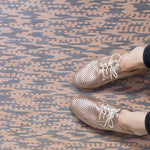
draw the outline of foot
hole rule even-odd
[[[75,97],[72,102],[71,108],[74,114],[81,120],[87,124],[95,128],[103,130],[109,130],[117,132],[126,133],[128,134],[143,135],[147,134],[145,130],[144,122],[145,116],[147,114],[143,114],[139,115],[141,113],[137,113],[131,112],[125,109],[125,110],[118,106],[114,105],[102,100],[98,100],[90,97]],[[137,117],[137,121],[136,118],[133,117]],[[133,115],[130,114],[133,113]]]
[[[148,70],[148,68],[146,68],[143,62],[143,54],[144,48],[142,47],[138,47],[136,48],[130,52],[126,52],[126,53],[122,55],[118,54],[115,54],[101,59],[97,59],[90,62],[84,66],[77,72],[75,74],[73,78],[73,84],[77,87],[83,89],[91,89],[103,86],[104,85],[113,81],[133,75],[135,75],[144,72]]]

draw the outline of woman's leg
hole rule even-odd
[[[135,69],[144,68],[150,68],[150,45],[148,45],[148,46],[144,48],[145,47],[138,47],[134,48],[131,52],[127,53],[125,53],[122,57],[120,64],[120,66],[123,72],[124,71],[130,71]]]
[[[126,110],[122,110],[120,113],[118,120],[119,124],[123,127],[129,129],[133,131],[138,135],[141,135],[150,134],[150,112],[143,112],[137,111],[133,112]],[[120,62],[121,67],[123,70],[124,71],[128,71],[140,68],[150,68],[150,45],[148,45],[148,46],[144,48],[145,47],[137,47],[131,51],[131,52],[124,55],[122,61],[123,62]]]
[[[137,111],[133,112],[126,110],[122,110],[119,115],[118,120],[118,124],[119,122],[120,126],[124,128],[134,132],[137,135],[147,135],[149,133],[150,135],[150,113],[149,113],[142,111]]]

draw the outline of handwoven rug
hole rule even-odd
[[[149,72],[145,74],[119,80],[96,90],[87,92],[80,90],[73,86],[71,80],[73,73],[79,69],[84,64],[94,59],[117,53],[123,53],[131,50],[137,46],[145,46],[150,44],[150,0],[0,0],[0,150],[95,150],[150,150],[150,136],[143,136],[141,137],[113,132],[94,129],[80,121],[71,111],[70,106],[72,100],[74,96],[91,96],[99,99],[103,99],[111,103],[115,104],[135,110],[146,111],[150,111],[150,96],[149,92],[150,86],[150,76]]]

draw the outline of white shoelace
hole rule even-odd
[[[118,78],[118,75],[116,71],[115,65],[118,65],[119,67],[120,58],[121,60],[121,55],[119,54],[116,54],[112,55],[107,65],[107,63],[100,63],[100,65],[101,69],[99,70],[98,74],[102,74],[105,79],[106,75],[109,75],[109,71],[111,76],[111,81],[114,75],[115,78]],[[114,56],[119,56],[119,59],[117,60],[113,60]]]
[[[105,121],[104,126],[105,128],[107,124],[109,128],[113,128],[114,126],[114,121],[113,120],[115,116],[119,111],[120,113],[121,108],[115,109],[109,108],[111,107],[107,104],[101,104],[101,106],[100,110],[101,110],[98,117],[99,122],[98,120],[99,124],[102,120],[101,119],[102,117],[103,121],[106,117],[106,123]]]

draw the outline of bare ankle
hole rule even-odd
[[[122,55],[122,60],[121,58],[120,66],[123,72],[124,71],[130,71],[138,69],[145,68],[145,66],[143,60],[143,55],[144,47],[138,47],[134,48],[131,52],[128,52]]]
[[[129,126],[128,128],[129,123],[127,122],[129,122],[129,118],[127,117],[130,113],[130,111],[126,110],[121,110],[121,112],[119,114],[118,119],[118,123],[119,125],[127,130],[128,130]]]
[[[146,112],[142,112],[136,111],[138,112],[133,112],[126,110],[122,110],[119,115],[118,120],[119,125],[123,128],[127,130],[131,131],[135,134],[140,136],[142,135],[146,135],[148,134],[145,128],[145,120]]]

